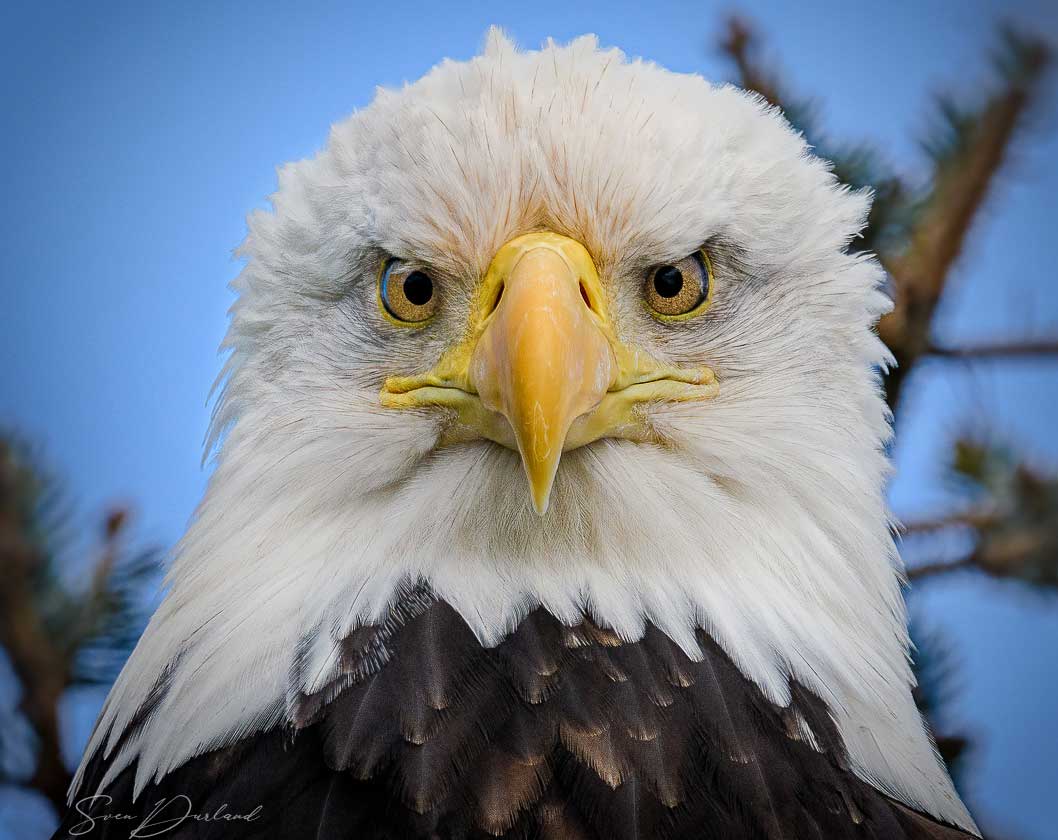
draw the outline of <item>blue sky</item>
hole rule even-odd
[[[217,353],[232,296],[225,286],[239,270],[231,254],[245,233],[245,215],[275,189],[275,166],[313,153],[324,141],[330,124],[371,101],[375,87],[415,79],[443,57],[466,58],[477,52],[488,24],[502,24],[523,47],[594,31],[602,41],[676,69],[722,78],[727,72],[712,46],[728,4],[661,2],[552,2],[443,5],[429,2],[343,3],[41,3],[0,9],[0,96],[6,117],[0,157],[8,166],[0,193],[0,278],[7,317],[0,338],[0,422],[28,433],[67,480],[86,525],[114,500],[136,505],[139,538],[168,546],[179,536],[207,480],[200,463],[209,387],[220,368]],[[912,174],[924,171],[919,147],[933,94],[944,88],[973,93],[986,79],[994,24],[1002,15],[1056,38],[1058,10],[1045,2],[892,3],[870,14],[850,2],[750,3],[734,6],[758,22],[789,86],[818,97],[821,120],[836,138],[875,140],[885,155]],[[917,594],[911,607],[927,626],[946,631],[956,646],[963,688],[953,713],[981,734],[971,801],[988,822],[1030,840],[1053,837],[1053,782],[1058,772],[1058,661],[1058,604],[1007,586],[952,579]],[[940,332],[952,340],[1058,329],[1058,304],[1051,248],[1058,177],[1058,110],[1052,93],[1013,158],[959,265],[957,292],[942,312]],[[947,497],[936,458],[951,435],[971,422],[986,424],[1042,459],[1058,462],[1053,426],[1058,400],[1058,366],[1029,364],[923,371],[905,405],[892,497],[898,513],[909,518],[943,506]],[[33,837],[47,825],[38,811],[0,798],[0,835]],[[102,697],[89,693],[68,704],[71,753],[79,753]]]

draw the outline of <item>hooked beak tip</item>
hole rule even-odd
[[[548,510],[553,481],[553,479],[544,486],[532,484],[530,494],[534,511],[540,517],[545,516]]]
[[[546,514],[549,507],[549,502],[558,468],[558,458],[538,459],[528,459],[523,456],[522,461],[528,481],[533,508],[537,515],[542,517]]]

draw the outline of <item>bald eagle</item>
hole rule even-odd
[[[218,454],[206,494],[175,552],[164,599],[106,701],[74,782],[58,837],[389,838],[953,838],[978,836],[912,700],[905,608],[883,489],[890,427],[877,372],[891,360],[872,327],[888,306],[879,263],[848,248],[865,221],[870,195],[845,189],[776,110],[749,94],[599,48],[594,37],[523,53],[493,30],[481,55],[463,64],[449,61],[335,126],[322,153],[282,169],[271,209],[251,215],[208,448]]]

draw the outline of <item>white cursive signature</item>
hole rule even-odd
[[[257,820],[263,808],[262,804],[245,814],[229,813],[227,803],[223,804],[211,813],[193,813],[191,799],[183,794],[171,798],[158,800],[146,814],[103,813],[94,815],[88,811],[99,802],[104,808],[113,803],[110,795],[96,795],[79,799],[74,805],[78,814],[86,818],[69,829],[69,836],[81,836],[93,831],[97,823],[114,822],[137,822],[128,835],[131,840],[158,836],[177,827],[187,820],[202,822],[251,822]]]

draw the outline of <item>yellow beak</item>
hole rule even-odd
[[[470,381],[485,408],[501,413],[510,423],[529,483],[533,504],[539,515],[545,513],[566,437],[574,420],[597,407],[613,383],[616,365],[608,338],[597,325],[598,317],[590,308],[587,286],[595,283],[594,267],[583,246],[569,239],[532,237],[505,256],[503,270],[498,305],[490,317],[470,362]]]
[[[709,367],[681,368],[659,363],[647,353],[619,342],[607,313],[605,297],[594,262],[583,245],[565,236],[543,232],[523,235],[505,244],[495,255],[479,289],[465,339],[445,352],[434,368],[424,375],[387,378],[381,393],[382,405],[392,408],[442,407],[454,410],[456,422],[445,437],[449,443],[484,437],[519,451],[536,513],[545,514],[562,452],[608,436],[643,441],[657,439],[636,408],[646,402],[697,400],[715,396],[719,388]]]

